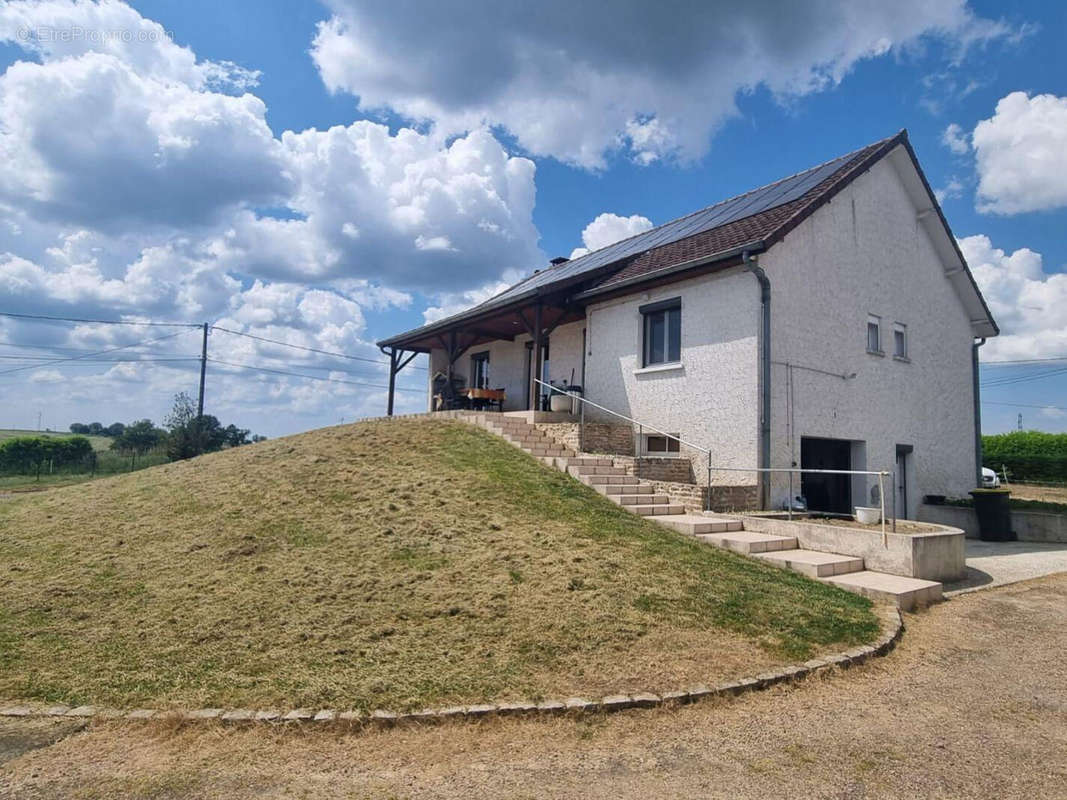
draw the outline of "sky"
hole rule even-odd
[[[386,367],[374,341],[478,302],[558,256],[596,248],[906,129],[1003,334],[981,348],[985,433],[1024,428],[1067,431],[1067,359],[1067,323],[1067,56],[1062,45],[1067,5],[1053,2],[992,3],[957,0],[826,0],[785,4],[768,0],[423,3],[406,0],[146,0],[134,3],[8,0],[0,9],[0,312],[84,319],[189,323],[190,327],[73,323],[0,316],[0,428],[65,428],[73,421],[162,420],[176,392],[196,393],[202,322],[211,323],[205,412],[271,437],[384,412]],[[423,411],[425,372],[418,359],[399,378],[398,411]]]

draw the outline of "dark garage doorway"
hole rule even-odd
[[[801,485],[809,510],[848,515],[852,515],[851,489],[851,475],[844,475],[802,473]],[[801,469],[842,470],[851,470],[851,441],[825,438],[801,437]]]

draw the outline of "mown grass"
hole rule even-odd
[[[71,487],[0,501],[0,697],[122,706],[225,706],[414,707],[459,702],[662,689],[747,674],[827,648],[869,641],[878,630],[868,600],[705,545],[628,514],[599,495],[480,430],[438,420],[367,423],[317,431]]]

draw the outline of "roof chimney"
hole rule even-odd
[[[564,263],[570,260],[569,258],[560,256],[551,259],[550,263],[554,266]]]

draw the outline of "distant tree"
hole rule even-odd
[[[99,422],[93,422],[88,424],[87,429],[87,433],[91,435],[104,435],[104,426]]]
[[[251,443],[257,443],[265,441],[269,438],[264,435],[254,434],[251,438]]]
[[[225,437],[224,441],[225,447],[236,447],[250,443],[249,437],[250,431],[246,429],[241,429],[230,423],[224,430]]]
[[[189,458],[204,453],[247,444],[251,441],[258,441],[265,437],[249,439],[249,431],[231,424],[223,427],[217,417],[207,414],[197,418],[196,408],[191,398],[184,392],[175,396],[174,406],[164,421],[167,432],[167,453],[174,460]]]
[[[115,422],[108,426],[104,431],[104,435],[112,437],[121,437],[126,427],[122,422]]]
[[[72,423],[69,427],[70,433],[75,434],[84,435],[89,433],[89,426],[83,423]]]
[[[131,457],[131,466],[135,464],[137,456],[142,456],[160,446],[166,438],[166,432],[158,428],[148,418],[134,422],[124,428],[122,434],[116,437],[112,443],[111,448]]]
[[[195,405],[187,393],[182,392],[175,395],[174,404],[171,411],[164,420],[165,427],[168,432],[166,447],[168,456],[173,460],[180,460],[190,458],[200,454],[202,450],[195,426],[197,417]]]

